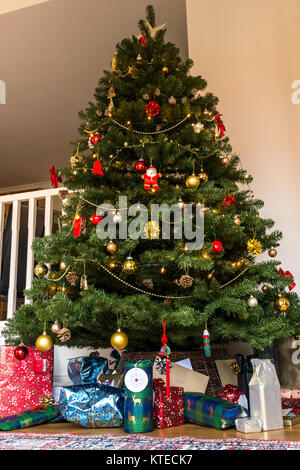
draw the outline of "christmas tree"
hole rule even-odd
[[[203,330],[209,330],[212,342],[221,343],[238,340],[248,342],[259,351],[277,340],[298,333],[300,327],[299,298],[292,290],[294,286],[292,274],[282,271],[276,258],[281,233],[272,229],[274,221],[260,217],[263,201],[255,199],[249,186],[253,178],[241,166],[240,158],[232,151],[215,95],[205,92],[206,82],[202,77],[189,75],[193,60],[182,61],[175,45],[165,41],[165,25],[156,26],[154,10],[148,5],[146,20],[138,23],[141,34],[117,44],[111,71],[105,71],[95,91],[95,101],[80,113],[82,123],[69,166],[57,172],[52,168],[53,185],[60,176],[67,191],[62,194],[63,210],[57,233],[34,241],[33,248],[37,264],[32,289],[25,293],[34,302],[22,306],[8,322],[4,334],[8,344],[33,344],[41,333],[44,325],[55,344],[82,347],[110,347],[110,339],[118,327],[129,336],[128,350],[158,350],[160,342],[162,318],[166,318],[169,343],[172,349],[203,348]],[[201,208],[200,226],[204,228],[204,243],[194,249],[184,235],[180,238],[182,226],[173,215],[166,222],[161,212],[158,221],[147,218],[155,204],[178,207],[181,214],[187,216],[195,232],[199,226],[196,210]],[[141,236],[124,236],[124,222],[129,224],[136,218],[122,206],[120,196],[127,197],[127,207],[133,206],[144,216],[136,226]],[[257,262],[257,254],[268,251],[270,260]],[[163,222],[170,228],[170,236],[163,237]],[[109,227],[107,237],[103,237],[104,227]]]

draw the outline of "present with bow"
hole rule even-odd
[[[228,384],[224,386],[221,392],[219,392],[218,396],[223,399],[229,401],[233,403],[238,403],[240,396],[241,398],[242,393],[241,393],[236,385]]]
[[[153,426],[159,428],[165,428],[182,425],[184,424],[184,391],[183,387],[170,386],[170,393],[168,397],[167,394],[165,384],[163,380],[157,378],[153,380],[154,399],[153,410]]]

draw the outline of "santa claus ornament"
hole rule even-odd
[[[156,190],[159,188],[157,181],[158,178],[162,177],[162,174],[157,172],[156,168],[151,165],[147,170],[145,174],[144,173],[141,177],[144,181],[144,189],[148,190],[149,191],[152,185],[152,187],[155,191]]]

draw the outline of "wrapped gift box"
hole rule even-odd
[[[188,392],[184,394],[184,413],[186,422],[219,429],[223,429],[234,426],[236,418],[248,417],[248,413],[244,408],[237,404],[226,401],[220,398],[212,397],[199,393],[190,393]]]
[[[76,385],[84,383],[96,383],[98,375],[102,373],[105,374],[108,370],[108,359],[101,357],[97,351],[92,353],[88,356],[84,356],[70,359],[67,367],[68,375],[71,381]]]
[[[35,346],[27,346],[29,353],[26,359],[18,360],[14,357],[15,346],[0,346],[0,418],[6,417],[38,406],[42,397],[47,396],[51,396],[52,390],[53,368],[53,348],[47,352],[40,352]]]
[[[181,387],[170,387],[170,395],[167,396],[166,388],[164,385],[164,381],[160,379],[154,379],[153,382],[154,396],[153,419],[153,426],[159,428],[165,428],[182,425],[184,424],[184,389]]]

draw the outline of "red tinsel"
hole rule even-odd
[[[222,391],[218,393],[219,398],[221,398],[227,401],[229,401],[233,403],[238,403],[238,401],[242,393],[240,392],[239,391],[237,386],[230,384],[228,384],[223,387]]]

